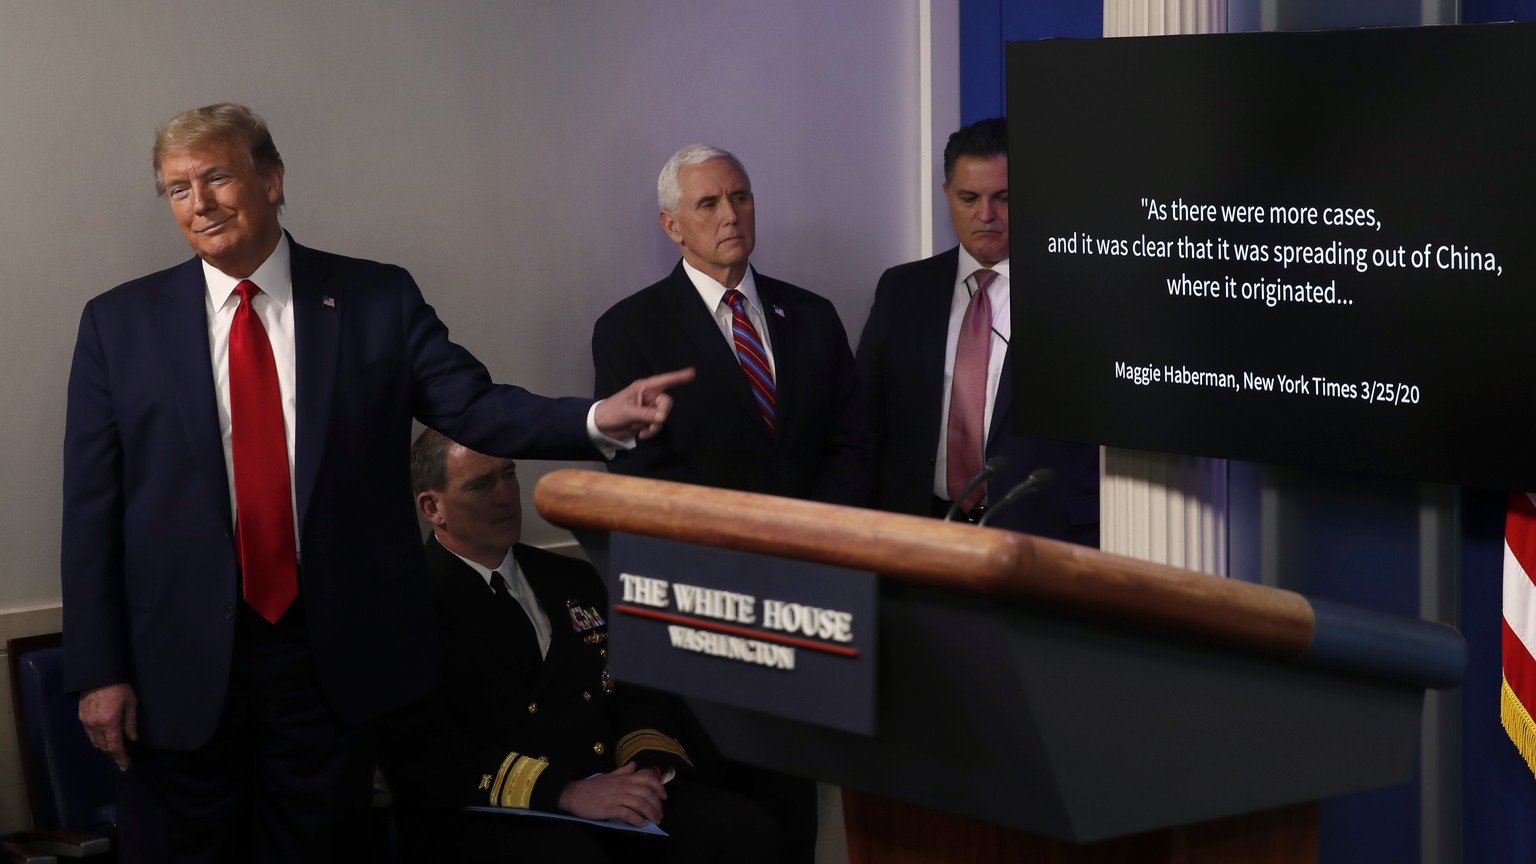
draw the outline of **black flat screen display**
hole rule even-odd
[[[1025,434],[1143,449],[1306,465],[1506,488],[1536,488],[1536,395],[1530,382],[1536,315],[1536,24],[1026,42],[1008,44],[1013,351],[1016,415]]]

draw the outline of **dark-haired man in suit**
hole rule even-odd
[[[960,501],[960,512],[973,519],[1039,467],[1055,471],[1055,483],[995,514],[989,525],[1097,547],[1099,534],[1098,450],[1094,446],[1025,437],[1013,432],[1011,329],[1008,212],[1007,121],[997,117],[967,126],[951,135],[944,152],[945,194],[959,247],[924,260],[893,267],[882,275],[856,354],[868,402],[877,458],[876,506],[889,511],[943,516],[987,459],[1002,456],[1008,468]]]
[[[279,226],[285,168],[265,122],[247,107],[225,103],[183,112],[156,130],[153,177],[195,256],[169,269],[128,282],[89,301],[82,316],[68,386],[64,456],[62,574],[66,689],[79,694],[79,714],[90,740],[119,766],[119,849],[123,862],[327,862],[353,859],[368,838],[372,761],[368,724],[428,690],[436,658],[401,635],[428,631],[425,568],[409,494],[408,450],[413,416],[491,453],[532,458],[594,459],[623,439],[655,433],[670,403],[664,389],[689,374],[639,382],[608,400],[550,399],[491,381],[485,367],[454,342],[405,269],[322,252],[298,244]]]
[[[776,840],[768,817],[743,797],[707,786],[695,779],[689,756],[674,734],[668,699],[614,682],[608,674],[607,595],[600,577],[588,563],[518,543],[521,531],[520,491],[514,461],[474,452],[429,429],[412,446],[412,478],[418,509],[432,527],[426,550],[441,669],[438,687],[385,738],[383,766],[395,794],[408,860],[714,862],[772,861]],[[648,837],[571,822],[462,811],[464,805],[531,809],[640,826],[654,822],[670,833],[667,838]]]

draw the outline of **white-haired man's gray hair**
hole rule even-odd
[[[750,187],[750,179],[744,166],[732,153],[720,148],[703,144],[693,144],[681,148],[665,163],[658,178],[657,187],[659,208],[664,212],[675,213],[680,206],[681,192],[679,177],[681,169],[686,166],[699,164],[718,158],[728,159],[747,179]]]

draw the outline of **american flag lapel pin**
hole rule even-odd
[[[781,318],[786,318],[785,313],[781,306],[775,304],[772,308],[774,314]]]
[[[322,295],[322,305],[327,308],[336,308],[336,300],[330,295]]]

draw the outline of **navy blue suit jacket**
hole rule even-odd
[[[187,750],[205,744],[219,720],[228,684],[240,591],[225,462],[217,417],[201,262],[196,259],[125,284],[89,301],[83,313],[69,381],[65,453],[62,569],[67,689],[77,691],[125,681],[137,689],[139,738],[152,746]],[[419,696],[431,686],[435,663],[424,561],[409,479],[408,455],[413,417],[478,451],[511,457],[589,459],[599,456],[586,435],[587,399],[550,399],[491,381],[484,367],[450,337],[407,272],[398,267],[291,246],[296,362],[295,488],[301,561],[300,593],[308,619],[310,649],[327,699],[345,719],[360,723]]]
[[[943,397],[943,368],[951,299],[959,261],[958,248],[935,256],[888,269],[878,281],[874,303],[858,346],[857,359],[868,403],[877,456],[876,507],[889,511],[925,515],[931,512]],[[1097,446],[1025,437],[1013,433],[1012,356],[1003,365],[986,448],[986,457],[1004,456],[1010,468],[988,483],[989,500],[999,498],[1037,468],[1051,467],[1057,474],[1053,487],[1022,498],[987,523],[993,526],[1097,547],[1099,536],[1099,463]]]
[[[595,323],[592,342],[596,395],[604,398],[639,377],[693,365],[696,379],[669,391],[675,401],[665,428],[630,452],[619,454],[608,466],[611,472],[857,506],[868,505],[870,452],[856,366],[841,322],[832,303],[816,294],[753,271],[775,361],[777,412],[775,430],[770,435],[732,348],[679,262],[669,276],[614,305]]]

